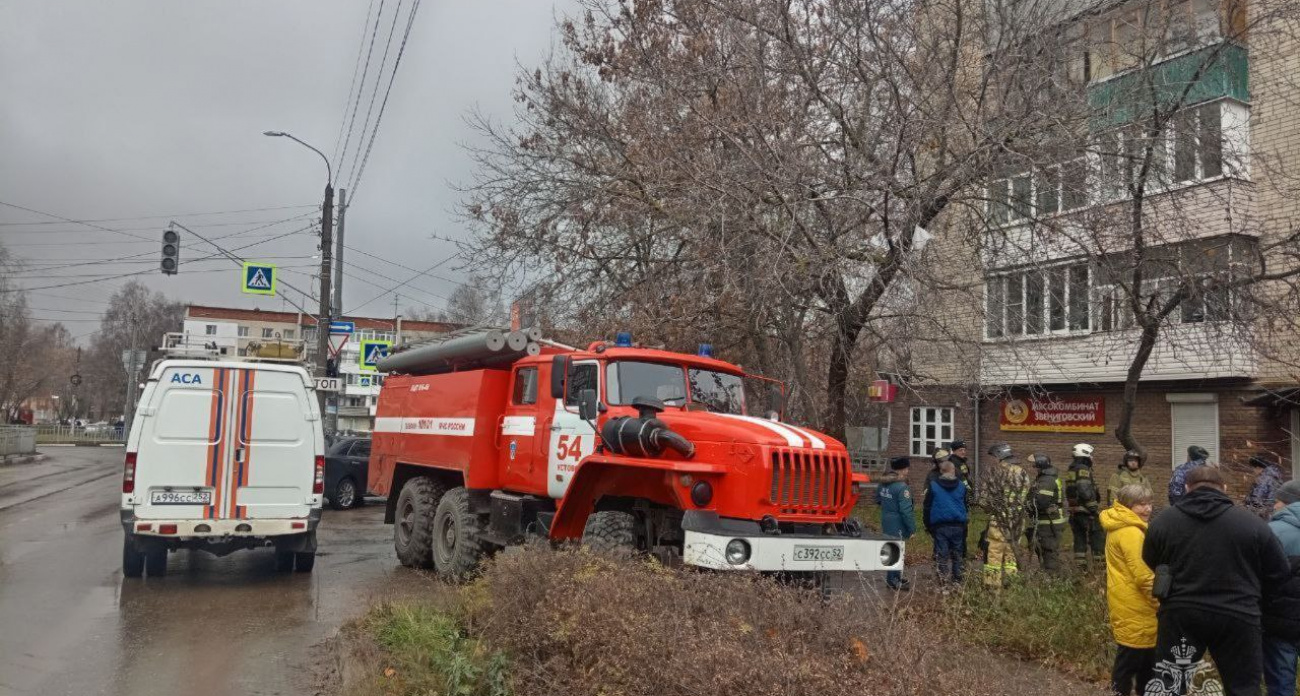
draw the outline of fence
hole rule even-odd
[[[122,429],[111,424],[104,423],[77,426],[73,425],[39,425],[34,428],[36,432],[36,442],[43,444],[109,444],[122,443],[124,438]]]
[[[35,452],[37,439],[37,428],[28,426],[0,425],[0,458],[12,455],[31,454]]]

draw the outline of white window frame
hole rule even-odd
[[[249,336],[249,327],[244,325],[239,325],[237,328],[237,336],[243,338]]]
[[[1092,316],[1092,289],[1093,276],[1092,269],[1084,262],[1074,259],[1069,261],[1055,262],[1047,266],[1000,270],[986,276],[984,286],[984,340],[991,341],[1007,339],[1028,340],[1058,336],[1091,334],[1095,325]],[[1088,275],[1087,288],[1087,314],[1088,326],[1081,328],[1071,328],[1070,268],[1083,267]],[[1041,306],[1041,331],[1031,334],[1025,332],[1028,280],[1031,275],[1041,275],[1044,280],[1044,289]],[[1007,330],[1008,303],[1005,290],[1007,278],[1019,278],[1021,286],[1021,326],[1018,332],[1012,333]],[[1003,283],[1001,335],[989,334],[988,316],[991,284]],[[1055,271],[1059,271],[1063,287],[1060,295],[1064,314],[1062,328],[1052,329],[1052,280]]]
[[[955,408],[951,406],[918,406],[911,409],[909,421],[909,455],[913,457],[928,457],[934,450],[944,446],[954,438],[955,428]],[[934,437],[929,437],[927,428],[933,428]]]
[[[214,324],[205,324],[205,336],[213,336],[217,335],[217,326]]]

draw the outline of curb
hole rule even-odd
[[[48,456],[39,452],[34,454],[16,455],[12,455],[4,457],[0,457],[0,466],[5,466],[30,464],[42,461]]]

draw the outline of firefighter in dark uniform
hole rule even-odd
[[[1105,534],[1100,524],[1099,517],[1101,500],[1100,489],[1094,477],[1092,456],[1094,447],[1085,443],[1078,443],[1073,448],[1073,459],[1065,477],[1065,491],[1070,513],[1069,522],[1072,533],[1075,564],[1085,568],[1089,563],[1088,554],[1090,550],[1095,562],[1105,563]]]
[[[1055,468],[1047,455],[1036,454],[1030,457],[1038,475],[1031,485],[1027,503],[1034,517],[1029,533],[1034,551],[1040,562],[1040,566],[1045,572],[1056,573],[1060,571],[1059,550],[1066,522],[1066,501],[1063,486]]]

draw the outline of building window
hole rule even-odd
[[[249,337],[249,327],[241,325],[237,329],[237,333],[238,337]]]
[[[211,336],[216,335],[217,331],[217,325],[207,324],[205,327],[205,335]]]
[[[263,328],[261,331],[262,338],[273,338],[274,334],[274,330],[271,328]]]
[[[993,274],[986,281],[986,316],[985,333],[987,338],[1033,336],[1066,331],[1087,331],[1090,327],[1089,283],[1090,277],[1088,265],[1076,263],[1026,271]]]
[[[282,330],[282,337],[285,339],[292,340],[295,336],[295,330],[290,329]]]
[[[944,446],[953,439],[953,409],[949,407],[913,407],[911,413],[910,456],[929,456],[933,451]]]

